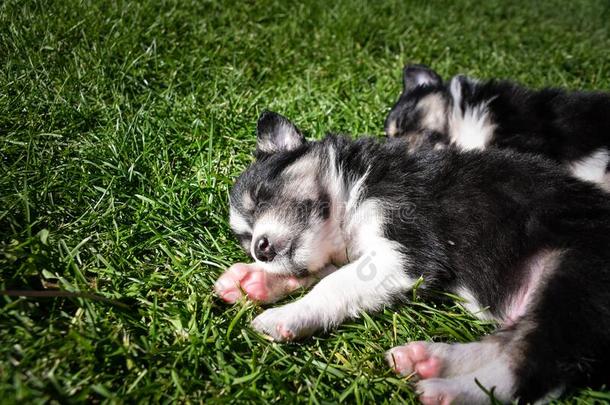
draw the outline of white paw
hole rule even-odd
[[[261,333],[269,336],[276,341],[290,341],[309,336],[320,327],[307,318],[307,311],[302,311],[297,302],[266,310],[258,316],[251,322],[254,329]]]
[[[430,379],[422,380],[416,384],[416,391],[419,396],[419,399],[423,405],[448,405],[457,403],[456,399],[459,393],[459,387],[456,387],[452,379],[432,378]]]

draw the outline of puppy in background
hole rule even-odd
[[[558,89],[530,90],[512,82],[495,80],[481,81],[460,75],[454,77],[448,82],[444,82],[438,74],[424,65],[407,65],[403,72],[403,91],[385,120],[385,131],[388,137],[405,137],[408,141],[410,150],[426,147],[441,148],[452,144],[463,150],[482,150],[489,147],[508,148],[521,152],[539,154],[565,166],[572,174],[581,179],[597,183],[610,191],[610,177],[608,173],[610,160],[610,93],[570,92]]]
[[[442,290],[460,296],[474,316],[497,321],[500,329],[479,341],[465,344],[413,342],[391,349],[385,356],[395,372],[419,379],[416,388],[423,404],[486,404],[490,400],[479,384],[504,402],[547,400],[573,385],[598,383],[610,374],[610,198],[594,185],[578,180],[540,156],[498,149],[462,151],[452,148],[407,154],[405,138],[384,142],[371,138],[351,139],[330,134],[320,141],[306,141],[295,125],[281,115],[269,112],[261,114],[257,127],[256,161],[239,176],[230,193],[230,225],[246,252],[256,261],[251,264],[234,264],[216,283],[216,293],[227,302],[235,302],[243,294],[259,302],[273,302],[299,288],[314,287],[299,300],[266,310],[254,319],[252,327],[278,341],[292,341],[335,327],[344,321],[404,300],[417,284],[419,294]]]

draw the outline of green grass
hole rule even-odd
[[[249,321],[262,309],[249,303],[225,306],[210,293],[213,282],[229,264],[247,259],[228,229],[227,193],[234,179],[251,160],[256,116],[264,109],[274,109],[294,119],[310,136],[319,137],[326,131],[381,134],[384,116],[400,90],[400,70],[405,61],[426,62],[446,76],[461,72],[483,77],[510,77],[532,86],[556,85],[590,89],[610,89],[610,5],[607,1],[485,2],[467,0],[438,2],[412,1],[367,2],[359,0],[289,2],[127,1],[9,1],[0,2],[0,290],[41,290],[85,293],[68,297],[0,297],[0,397],[3,402],[125,402],[142,401],[235,402],[268,401],[319,403],[337,402],[356,403],[411,402],[415,399],[408,382],[393,375],[385,365],[381,354],[393,345],[412,339],[470,341],[491,329],[454,306],[439,307],[419,302],[347,323],[334,332],[296,344],[273,344],[250,330]],[[608,401],[609,391],[581,390],[566,401]]]

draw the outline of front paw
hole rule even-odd
[[[232,266],[224,273],[219,277],[214,286],[215,292],[220,298],[229,303],[234,303],[243,295],[242,292],[241,283],[245,278],[256,270],[253,265],[238,263]]]
[[[309,279],[299,279],[293,276],[288,276],[269,274],[266,272],[255,263],[249,264],[237,263],[230,267],[217,281],[214,286],[216,293],[220,298],[229,303],[234,303],[245,294],[250,300],[261,303],[271,303],[300,288],[308,285]]]
[[[299,339],[310,336],[320,327],[301,311],[296,303],[292,303],[284,306],[266,310],[253,320],[252,325],[255,330],[270,337],[276,341],[290,341]]]

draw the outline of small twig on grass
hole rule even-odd
[[[59,297],[74,298],[82,298],[107,303],[125,309],[132,309],[129,305],[118,301],[107,298],[97,294],[85,292],[54,291],[33,290],[6,290],[0,291],[0,295],[4,295],[14,297],[44,298],[55,298]]]

